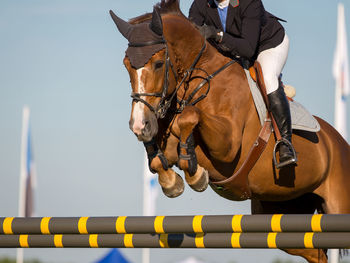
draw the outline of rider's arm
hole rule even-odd
[[[241,56],[248,59],[252,58],[255,54],[259,42],[261,30],[261,21],[264,14],[264,9],[262,4],[260,0],[252,0],[249,4],[244,10],[241,10],[242,28],[240,37],[236,37],[228,33],[224,33],[221,41],[218,46],[224,51],[229,52],[235,55]]]

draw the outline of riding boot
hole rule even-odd
[[[270,110],[275,120],[279,130],[283,141],[279,143],[279,164],[277,168],[281,168],[287,165],[291,164],[295,164],[297,161],[293,147],[291,143],[292,135],[292,127],[290,109],[288,100],[286,96],[282,87],[279,87],[277,90],[269,94],[268,95]]]

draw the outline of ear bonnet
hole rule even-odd
[[[154,54],[165,48],[165,41],[163,38],[162,21],[159,12],[155,9],[154,9],[151,22],[144,22],[139,24],[133,25],[124,21],[118,17],[110,10],[110,13],[121,34],[129,41],[129,46],[126,51],[126,55],[129,59],[131,64],[134,68],[138,69],[144,66],[151,58]]]

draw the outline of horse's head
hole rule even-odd
[[[129,125],[131,129],[140,141],[148,142],[158,133],[158,118],[163,118],[170,104],[167,99],[174,90],[174,85],[169,85],[170,80],[174,84],[175,73],[169,74],[169,68],[172,67],[169,58],[167,44],[163,36],[163,27],[161,17],[157,9],[154,9],[152,17],[143,21],[137,23],[127,22],[119,18],[111,10],[110,13],[119,31],[129,42],[124,60],[124,64],[129,73],[132,89],[132,93],[131,97],[133,98],[132,109]]]

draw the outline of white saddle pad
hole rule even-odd
[[[292,129],[303,130],[313,132],[317,132],[320,130],[320,126],[317,120],[299,103],[295,101],[290,101],[290,107],[292,122]],[[262,126],[266,118],[267,110],[263,98],[258,87],[257,86],[256,82],[252,79],[248,70],[245,70],[252,95],[259,117]]]

